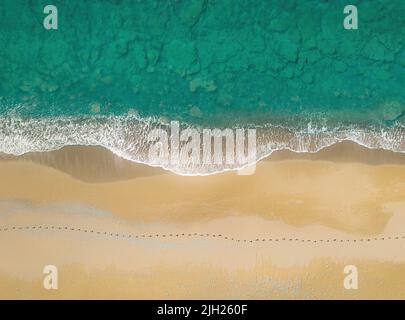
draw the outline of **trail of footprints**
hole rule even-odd
[[[310,243],[314,244],[325,243],[358,243],[393,240],[405,240],[405,235],[372,237],[345,239],[332,238],[328,239],[306,239],[294,237],[259,238],[243,239],[219,233],[189,233],[143,234],[120,233],[90,229],[76,227],[45,225],[39,225],[37,226],[4,226],[0,227],[0,232],[33,231],[54,231],[75,232],[99,235],[115,239],[169,239],[184,238],[189,239],[206,238],[214,240],[221,240],[242,243],[261,243],[265,242],[270,243],[291,242],[298,243]]]

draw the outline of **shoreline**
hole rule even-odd
[[[106,148],[98,146],[67,146],[54,151],[40,152],[31,152],[18,156],[6,154],[0,152],[0,163],[4,162],[19,161],[23,160],[32,162],[41,165],[54,168],[84,182],[108,182],[164,174],[172,174],[177,175],[176,173],[158,166],[151,166],[147,164],[139,163],[122,158]],[[255,165],[269,161],[302,160],[334,162],[343,163],[357,163],[369,165],[405,165],[405,153],[401,153],[382,149],[371,149],[360,145],[351,141],[342,141],[313,153],[307,152],[296,152],[289,150],[279,150],[275,151],[270,155],[258,161]],[[227,171],[210,174],[204,176],[216,175],[226,173],[237,173],[238,170]],[[183,177],[194,177],[193,175],[187,176]]]
[[[161,167],[178,174],[188,176],[198,175],[203,176],[228,171],[234,171],[269,157],[279,151],[290,150],[299,154],[303,153],[314,154],[341,144],[357,144],[371,150],[385,150],[397,153],[405,153],[405,127],[399,122],[391,126],[380,124],[375,126],[354,128],[350,126],[345,126],[329,129],[309,124],[301,129],[297,129],[275,125],[260,127],[226,129],[221,135],[226,136],[227,144],[222,143],[222,150],[211,152],[213,132],[210,128],[205,135],[203,128],[183,127],[176,121],[154,124],[152,119],[143,121],[132,115],[122,117],[107,117],[79,119],[0,119],[0,125],[4,126],[0,143],[0,150],[8,154],[22,156],[26,154],[53,153],[58,150],[80,148],[94,148],[107,149],[119,157],[137,163]],[[232,148],[235,159],[225,159],[225,149]],[[189,137],[186,143],[179,143],[179,136],[184,134]],[[215,164],[218,153],[222,156],[222,160]]]

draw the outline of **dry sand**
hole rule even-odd
[[[312,155],[280,152],[259,163],[254,175],[240,176],[233,172],[204,177],[184,177],[125,161],[100,148],[73,147],[42,154],[29,154],[18,158],[3,155],[0,164],[0,248],[0,298],[261,298],[405,298],[405,156],[379,150],[367,150],[350,143],[344,143]],[[59,272],[59,290],[46,291],[42,285],[42,268],[50,264],[57,265]],[[357,266],[359,273],[359,290],[346,290],[343,286],[343,267],[350,264]]]

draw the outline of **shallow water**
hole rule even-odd
[[[405,76],[405,1],[354,1],[359,13],[359,30],[344,30],[343,25],[345,1],[308,0],[304,1],[281,0],[265,1],[198,0],[178,1],[53,1],[58,9],[58,30],[45,30],[42,24],[45,1],[3,0],[0,4],[0,151],[13,154],[50,150],[73,144],[101,145],[128,159],[147,163],[145,141],[148,130],[178,119],[184,126],[203,127],[249,127],[258,129],[258,159],[278,149],[313,152],[341,140],[351,140],[369,147],[404,152]],[[172,170],[184,173],[206,173],[222,170],[217,168],[165,166]]]

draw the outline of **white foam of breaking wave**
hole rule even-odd
[[[20,155],[30,152],[45,152],[59,149],[65,146],[103,146],[122,158],[139,163],[160,167],[182,175],[205,175],[232,170],[237,170],[252,164],[266,157],[275,151],[285,149],[297,152],[308,152],[313,153],[339,142],[349,140],[368,148],[376,148],[400,152],[405,152],[405,128],[403,124],[397,124],[391,127],[381,126],[371,126],[341,125],[330,128],[324,125],[318,126],[310,121],[306,127],[296,128],[288,127],[277,124],[269,124],[260,127],[248,126],[257,130],[257,157],[244,165],[221,164],[221,165],[191,163],[160,163],[153,159],[149,159],[148,151],[150,146],[148,135],[151,130],[157,128],[170,129],[170,124],[155,118],[140,118],[134,115],[122,116],[100,116],[32,118],[4,117],[0,119],[0,152],[15,155]]]

